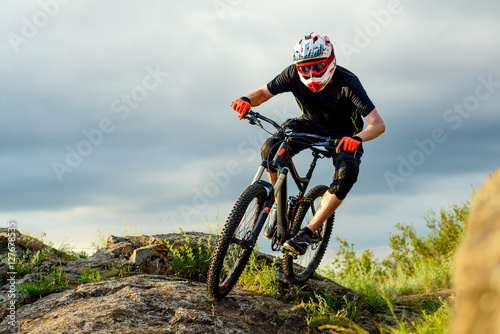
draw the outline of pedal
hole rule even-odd
[[[271,250],[274,251],[279,251],[281,247],[281,246],[273,242],[272,242],[271,246]]]
[[[321,236],[317,235],[313,235],[313,238],[312,236],[311,240],[313,243],[317,243],[321,242],[323,238]]]
[[[281,251],[284,240],[280,239],[277,233],[275,233],[271,241],[271,247],[272,251]]]

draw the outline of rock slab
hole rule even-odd
[[[456,300],[453,320],[450,333],[455,334],[500,334],[500,168],[486,182],[473,198],[465,237],[457,253],[455,261],[455,280]]]

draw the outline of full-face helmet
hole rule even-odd
[[[334,50],[329,38],[327,36],[323,36],[313,33],[311,33],[300,40],[295,46],[293,56],[293,60],[296,65],[301,81],[310,89],[314,92],[319,92],[330,82],[336,67],[336,60]]]

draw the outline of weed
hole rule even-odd
[[[42,250],[35,253],[29,250],[26,250],[23,252],[21,257],[17,257],[13,264],[9,264],[10,271],[15,272],[18,276],[22,276],[26,274],[34,267],[46,259],[52,256],[52,248],[46,248]],[[7,258],[2,260],[7,266]]]
[[[448,333],[448,325],[451,314],[451,309],[447,302],[440,299],[439,302],[439,307],[434,301],[433,305],[434,311],[422,310],[420,315],[414,320],[405,320],[404,315],[399,319],[396,315],[392,304],[384,294],[391,313],[394,319],[396,324],[394,328],[388,328],[384,330],[385,333],[398,334],[443,334]]]
[[[61,252],[69,254],[75,253],[73,251],[73,247],[72,247],[70,242],[68,239],[70,238],[67,236],[65,236],[60,245],[60,246],[56,248]],[[42,241],[43,243],[43,240]]]
[[[27,298],[36,297],[40,296],[45,292],[49,290],[50,290],[50,285],[51,285],[53,281],[51,277],[44,277],[42,271],[40,271],[40,278],[39,282],[31,282],[23,284],[22,285],[22,286],[18,288],[18,290],[25,294]]]
[[[334,268],[328,267],[322,272],[329,278],[343,285],[361,293],[366,307],[375,313],[382,313],[388,306],[394,316],[392,305],[400,296],[414,294],[418,294],[452,287],[452,262],[454,253],[464,234],[466,222],[469,210],[469,203],[467,202],[460,206],[454,205],[446,209],[442,208],[438,214],[430,210],[424,218],[429,231],[426,235],[418,236],[413,225],[396,224],[396,228],[401,232],[396,235],[391,235],[389,244],[392,249],[391,253],[385,260],[381,261],[374,257],[372,251],[366,250],[358,256],[354,250],[354,245],[337,238],[341,245],[332,264]],[[449,312],[449,308],[445,302],[437,303],[431,300],[415,306],[425,311],[413,322],[408,322],[403,319],[397,320],[396,333],[443,333]],[[426,325],[433,329],[427,330]]]
[[[67,288],[68,287],[68,283],[65,272],[64,272],[62,267],[57,268],[57,270],[54,266],[48,276],[44,276],[42,271],[40,271],[39,280],[38,282],[32,282],[23,284],[17,289],[26,295],[27,298],[39,297],[47,294],[54,291]]]
[[[270,266],[264,263],[265,262],[258,263],[255,252],[252,252],[249,260],[237,283],[238,286],[250,291],[258,293],[264,293],[268,295],[276,297],[280,294],[279,283],[279,278],[277,273],[276,258]]]
[[[249,324],[247,325],[252,325],[252,321],[250,317],[247,315],[245,314],[240,318],[242,322]]]
[[[135,229],[132,233],[132,236],[141,236],[145,234],[142,231],[142,221],[139,228],[139,230]],[[124,235],[126,236],[130,235],[128,233],[128,226],[126,220],[124,223]]]
[[[79,259],[88,258],[89,256],[89,255],[86,250],[82,250],[78,252],[74,252],[73,254],[75,257],[75,259]]]
[[[80,278],[78,281],[79,284],[82,284],[96,282],[103,280],[99,271],[94,269],[90,269],[88,270],[82,270],[80,273]]]
[[[416,268],[412,265],[413,261],[407,260],[424,259],[437,263],[441,263],[451,259],[456,249],[464,234],[470,203],[466,202],[462,206],[454,205],[447,209],[442,208],[438,215],[431,210],[424,217],[426,224],[430,231],[426,236],[418,237],[413,225],[407,225],[397,224],[396,227],[402,234],[390,236],[390,247],[394,250],[382,264],[389,270],[392,270],[393,273],[399,269],[404,269],[409,276],[416,272]]]
[[[100,249],[108,247],[107,246],[107,240],[99,229],[97,230],[98,234],[98,238],[96,241],[92,241],[91,243],[91,247],[94,251],[94,252]],[[111,233],[108,234],[111,235]]]
[[[283,312],[279,312],[278,315],[278,321],[281,322],[285,321],[290,315],[289,313]]]
[[[313,299],[312,297],[309,303],[302,303],[292,309],[293,311],[299,308],[303,308],[306,311],[307,315],[305,319],[308,325],[311,325],[321,330],[326,330],[335,333],[354,333],[365,334],[366,332],[355,323],[359,316],[359,311],[355,301],[351,303],[344,297],[345,307],[344,308],[336,309],[330,302],[334,301],[334,306],[339,301],[335,298],[329,300],[315,293]]]
[[[205,246],[200,238],[197,243],[192,242],[185,233],[185,244],[175,250],[167,241],[166,243],[172,254],[173,258],[171,266],[174,273],[178,276],[190,279],[193,279],[201,281],[205,281],[210,261],[212,251],[211,240],[210,236]]]

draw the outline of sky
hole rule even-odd
[[[292,63],[292,49],[299,39],[311,32],[329,36],[334,46],[338,64],[356,73],[386,124],[386,133],[366,144],[358,181],[338,211],[333,235],[355,244],[356,250],[371,249],[379,256],[387,255],[389,238],[397,223],[413,224],[419,234],[426,233],[425,213],[465,202],[499,166],[500,46],[499,2],[490,0],[445,2],[401,0],[377,1],[216,0],[180,2],[152,1],[41,0],[37,1],[5,1],[0,14],[0,225],[16,221],[20,231],[35,236],[45,233],[44,240],[58,246],[70,244],[77,249],[89,248],[99,235],[152,234],[186,231],[214,232],[223,224],[234,202],[250,183],[260,162],[260,147],[268,134],[242,120],[229,106],[234,99],[264,85]],[[255,109],[279,122],[301,114],[292,94],[280,94]],[[330,161],[322,160],[311,182],[330,184],[334,172]],[[306,151],[297,157],[297,167],[304,172],[311,157]],[[328,251],[331,256],[338,248],[338,243],[331,241]]]

